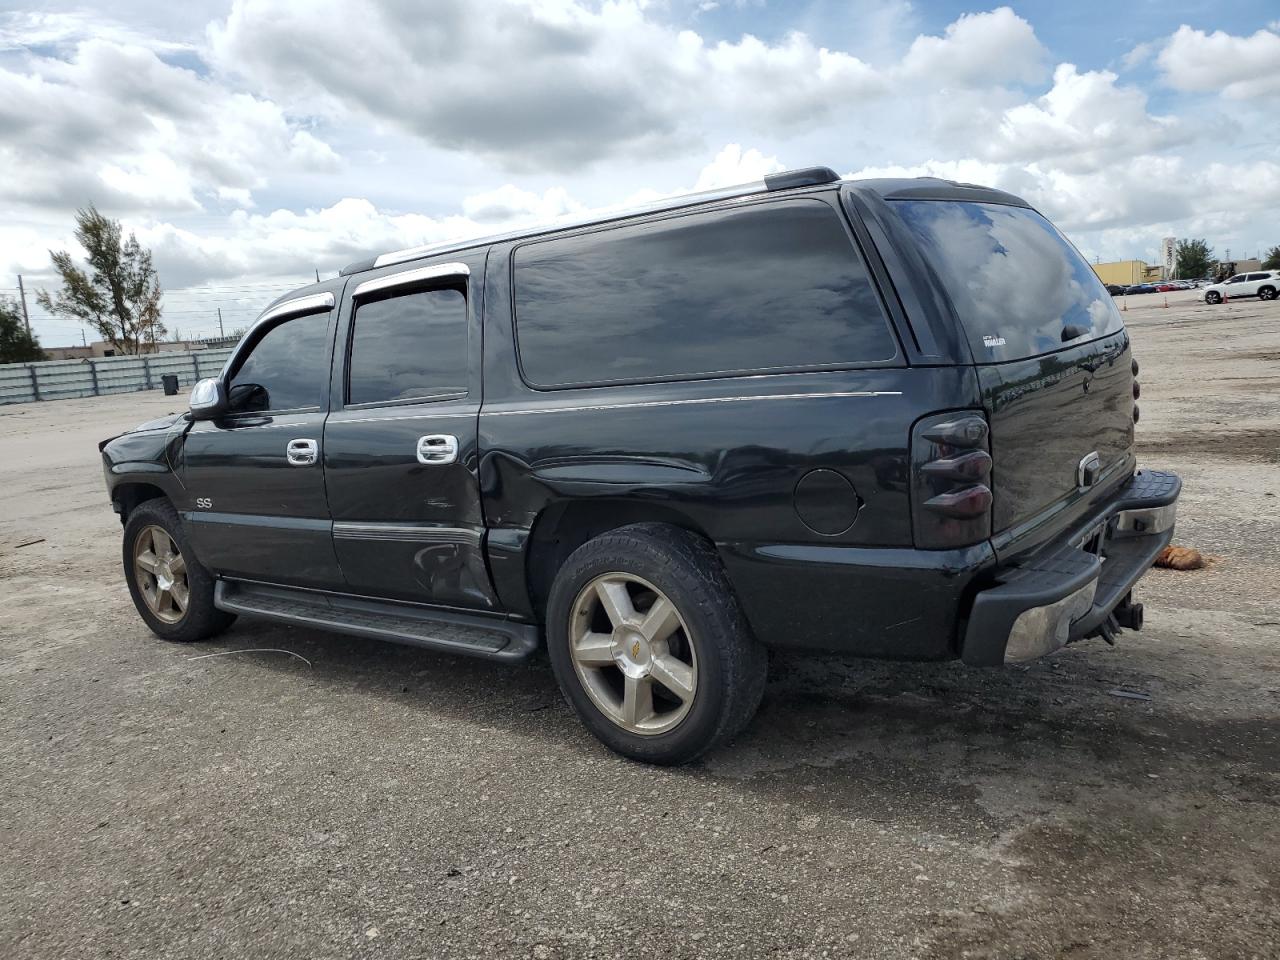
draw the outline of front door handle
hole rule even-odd
[[[450,435],[427,435],[419,438],[416,449],[417,461],[425,465],[445,465],[455,463],[458,457],[459,444],[457,437]]]
[[[286,449],[287,460],[290,465],[301,466],[314,465],[318,459],[318,442],[311,439],[293,439],[288,442]]]

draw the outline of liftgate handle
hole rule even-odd
[[[445,465],[455,463],[458,457],[459,444],[457,437],[450,435],[427,435],[419,438],[416,448],[417,461],[425,465]]]

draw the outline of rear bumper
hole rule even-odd
[[[995,585],[976,593],[962,641],[961,658],[971,665],[992,665],[1029,660],[1055,651],[1071,641],[1115,629],[1114,612],[1128,602],[1129,592],[1172,538],[1181,483],[1176,474],[1154,471],[1139,471],[1095,512],[1066,535],[1013,565],[995,570]]]

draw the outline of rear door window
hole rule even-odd
[[[348,405],[443,399],[466,395],[468,378],[466,297],[460,289],[446,288],[419,290],[357,303],[354,316],[348,372]]]
[[[897,200],[890,202],[910,230],[949,295],[978,363],[1006,361],[1036,356],[1118,332],[1124,327],[1119,311],[1089,264],[1051,223],[1033,210],[1016,206],[965,201]]]
[[[898,355],[897,345],[867,270],[835,210],[820,199],[798,199],[671,218],[522,245],[514,254],[515,315],[521,367],[528,382],[546,387],[692,378],[782,369],[853,365],[891,361]]]

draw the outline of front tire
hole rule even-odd
[[[143,502],[131,512],[125,525],[123,541],[123,558],[126,581],[138,612],[151,631],[163,639],[176,642],[190,642],[206,639],[224,631],[235,621],[235,615],[217,609],[213,603],[214,579],[196,560],[176,510],[167,499],[154,499]]]
[[[548,652],[559,687],[587,728],[613,751],[636,760],[660,764],[683,764],[732,738],[746,726],[759,707],[767,672],[767,654],[752,635],[713,548],[700,538],[670,525],[634,524],[602,535],[577,548],[559,571],[552,587],[547,610]]]
[[[1222,298],[1220,293],[1216,291],[1210,291],[1205,294],[1205,300],[1208,304],[1213,305],[1219,304],[1221,302]]]

